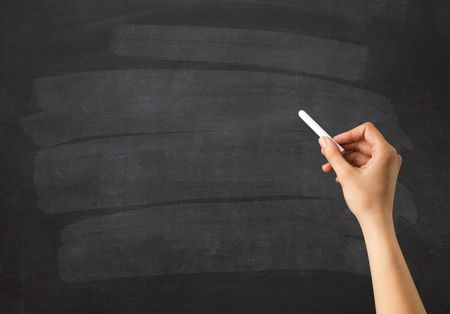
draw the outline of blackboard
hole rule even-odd
[[[368,264],[361,230],[347,209],[333,175],[324,175],[319,168],[323,161],[315,135],[297,118],[298,109],[305,109],[333,135],[371,120],[404,157],[395,200],[395,221],[400,243],[429,313],[448,313],[450,288],[449,140],[449,8],[445,1],[391,0],[373,1],[234,0],[230,1],[181,0],[151,1],[64,1],[7,1],[1,3],[0,114],[1,131],[0,312],[10,313],[372,313],[374,308]]]

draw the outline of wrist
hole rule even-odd
[[[357,218],[363,233],[365,237],[367,236],[384,234],[393,235],[395,236],[395,232],[393,219],[392,214],[392,210],[388,211],[381,209],[377,210],[368,210],[366,214],[361,216]]]
[[[364,221],[360,224],[362,231],[367,250],[369,255],[378,254],[379,256],[383,256],[383,259],[386,259],[399,249],[399,246],[394,226],[393,220],[382,216],[377,217],[373,217]]]

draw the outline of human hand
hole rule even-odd
[[[318,140],[322,148],[321,150],[328,162],[321,167],[325,173],[334,170],[337,176],[336,181],[341,185],[346,203],[361,224],[373,221],[392,222],[393,202],[398,174],[402,163],[402,159],[393,146],[388,143],[376,127],[369,121],[349,131],[336,135],[333,139],[343,146],[346,151],[351,151],[343,156],[334,142],[326,137],[322,137]]]

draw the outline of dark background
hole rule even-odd
[[[224,4],[198,1],[195,5],[177,5],[175,1],[20,1],[1,1],[0,109],[1,138],[0,287],[0,312],[5,313],[313,313],[369,313],[374,311],[370,277],[346,272],[319,270],[274,270],[216,273],[172,274],[121,278],[81,283],[69,283],[62,280],[57,270],[58,231],[72,220],[69,215],[47,216],[40,211],[33,181],[33,160],[38,149],[22,131],[20,120],[38,111],[32,97],[32,83],[35,78],[87,71],[125,69],[230,69],[229,65],[197,62],[167,61],[149,61],[130,58],[121,59],[108,54],[112,29],[121,24],[162,24],[191,25],[270,30],[323,37],[368,46],[371,57],[366,74],[354,86],[385,96],[394,104],[401,128],[411,139],[415,149],[402,152],[404,162],[399,180],[412,194],[418,213],[417,225],[397,220],[397,229],[407,260],[414,259],[412,270],[419,291],[429,313],[448,313],[450,309],[450,262],[449,165],[449,118],[450,13],[447,1],[366,1],[365,14],[357,24],[334,20],[324,12],[250,2],[238,1]],[[233,65],[231,69],[238,70],[261,71],[255,66]]]

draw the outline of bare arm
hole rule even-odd
[[[325,173],[334,170],[337,175],[336,180],[341,185],[346,203],[357,219],[362,229],[368,254],[376,308],[377,313],[426,313],[404,258],[396,236],[393,220],[393,203],[397,178],[401,166],[402,160],[395,150],[371,123],[365,123],[353,129],[335,136],[334,139],[346,149],[353,152],[342,156],[334,142],[324,136],[319,139],[323,153],[329,162],[321,167]]]

